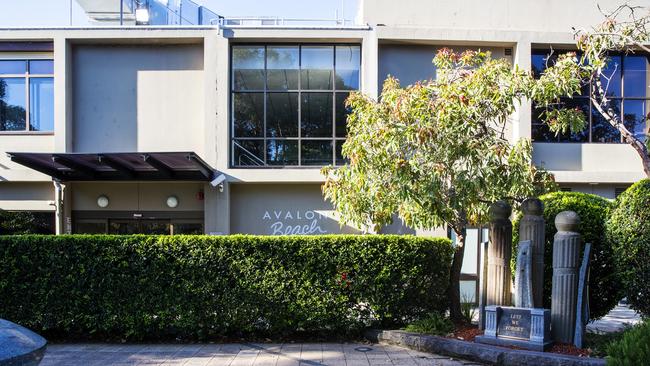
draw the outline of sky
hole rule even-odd
[[[344,19],[354,19],[356,12],[357,0],[192,0],[219,14],[225,16],[258,16],[262,15],[289,18],[322,19],[334,19],[337,10],[343,9]],[[76,0],[0,0],[2,7],[0,14],[0,28],[19,27],[77,26],[88,25],[84,11],[78,4]],[[104,0],[118,2],[120,0]]]

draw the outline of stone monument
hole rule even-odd
[[[553,338],[556,342],[565,343],[573,343],[576,319],[576,313],[578,278],[578,264],[581,241],[580,234],[576,231],[580,222],[578,215],[572,211],[562,211],[555,217],[555,225],[558,231],[554,236],[553,251],[553,268],[551,317]]]
[[[533,305],[532,290],[532,262],[533,258],[531,240],[519,241],[515,277],[515,307],[530,308],[534,307]]]
[[[478,329],[483,330],[485,329],[485,310],[487,299],[487,256],[489,241],[485,241],[480,244],[479,285],[479,293],[478,306],[479,310]]]
[[[537,198],[528,198],[522,202],[521,207],[523,214],[519,228],[519,236],[521,241],[530,240],[532,252],[531,284],[533,303],[533,307],[538,308],[543,308],[544,268],[545,232],[545,222],[543,216],[543,203]]]
[[[512,225],[509,218],[511,213],[511,207],[506,201],[497,201],[491,205],[489,209],[490,221],[490,243],[488,247],[488,265],[487,286],[487,305],[496,305],[511,306],[511,280],[510,261],[512,249]]]
[[[589,305],[588,282],[588,278],[590,265],[591,249],[591,244],[587,243],[585,246],[582,262],[579,273],[578,294],[577,301],[577,312],[574,337],[574,345],[579,348],[583,348],[583,340],[586,327],[589,320]]]

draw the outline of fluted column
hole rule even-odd
[[[504,201],[498,201],[491,205],[489,210],[490,218],[490,243],[488,247],[488,264],[487,287],[487,305],[494,305],[511,306],[511,278],[510,261],[512,249],[512,224],[509,219],[511,212],[511,208],[509,204]]]
[[[532,289],[533,307],[538,308],[543,308],[544,270],[545,231],[545,224],[543,216],[543,203],[538,198],[528,198],[522,202],[521,209],[524,215],[520,221],[519,231],[520,241],[531,240],[532,255],[531,282]]]
[[[565,343],[573,343],[576,314],[578,275],[578,268],[581,239],[577,229],[580,221],[578,215],[572,211],[563,211],[556,216],[555,225],[558,231],[554,236],[553,251],[553,274],[551,316],[553,337],[556,342]]]

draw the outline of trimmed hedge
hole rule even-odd
[[[608,345],[606,351],[607,355],[606,358],[607,366],[649,365],[650,359],[650,322],[646,321],[631,328],[625,331],[621,339]]]
[[[633,185],[620,195],[616,201],[610,217],[607,223],[607,238],[614,247],[616,262],[622,278],[626,295],[631,307],[650,317],[650,179],[644,179]]]
[[[622,297],[620,282],[616,269],[613,249],[605,239],[605,224],[611,208],[611,202],[603,197],[591,194],[576,192],[564,192],[560,191],[546,194],[539,197],[544,204],[545,234],[546,238],[544,263],[545,267],[544,280],[544,308],[551,308],[552,276],[552,260],[553,238],[557,232],[554,222],[556,215],[562,211],[571,210],[577,212],[581,221],[578,229],[582,236],[583,249],[585,243],[592,243],[592,257],[589,281],[590,311],[590,318],[595,319],[604,316],[614,307]],[[520,211],[513,222],[513,249],[511,265],[514,270],[516,264],[517,246],[519,241],[518,230],[522,215]],[[582,259],[582,248],[580,256]]]
[[[432,312],[443,312],[449,307],[446,292],[452,254],[451,242],[447,239],[384,235],[348,236],[143,236],[82,235],[52,236],[27,235],[23,236],[0,236],[0,316],[53,338],[142,340],[169,339],[203,340],[223,336],[256,337],[279,337],[298,332],[356,335],[365,326],[399,326]]]

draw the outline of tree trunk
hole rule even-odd
[[[462,229],[453,229],[456,236],[456,245],[450,272],[448,294],[450,302],[450,318],[455,323],[461,323],[465,321],[461,310],[460,287],[460,277],[464,255],[466,236],[466,230],[464,226]]]

